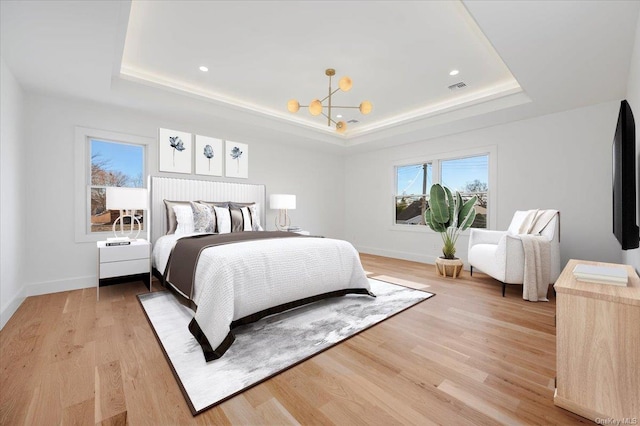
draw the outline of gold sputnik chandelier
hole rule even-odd
[[[341,78],[336,89],[332,91],[332,78],[335,74],[335,70],[331,68],[325,70],[325,74],[329,77],[329,84],[328,95],[322,99],[315,99],[308,105],[300,105],[297,100],[291,99],[288,103],[288,109],[291,113],[295,113],[302,107],[308,107],[310,113],[314,116],[322,114],[328,119],[328,126],[335,124],[337,133],[344,133],[348,125],[343,121],[336,121],[332,119],[332,110],[338,108],[348,108],[353,109],[358,108],[362,114],[369,114],[372,110],[372,104],[368,101],[361,102],[359,106],[336,106],[332,104],[332,96],[339,90],[346,92],[350,90],[352,86],[352,80],[346,76]],[[324,111],[325,105],[322,104],[327,100],[326,113]]]

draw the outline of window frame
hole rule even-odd
[[[484,155],[488,155],[488,176],[487,207],[487,227],[481,229],[489,229],[496,224],[497,216],[496,210],[497,203],[495,186],[497,182],[497,145],[488,146],[448,152],[436,153],[426,156],[421,156],[408,159],[398,160],[391,163],[391,170],[393,174],[392,183],[392,190],[390,216],[390,230],[395,231],[410,232],[437,233],[425,225],[418,225],[400,224],[396,223],[396,213],[395,209],[397,196],[396,192],[398,184],[397,179],[397,168],[400,167],[428,163],[432,163],[432,184],[441,183],[441,162],[445,161]],[[467,235],[470,233],[469,228],[461,233],[461,235]]]
[[[98,232],[91,232],[91,225],[89,216],[91,196],[91,173],[91,138],[107,142],[111,142],[143,146],[143,187],[148,188],[149,162],[150,146],[155,140],[147,137],[83,127],[75,127],[75,133],[75,204],[74,208],[75,218],[74,224],[75,242],[94,242],[104,240],[113,233],[108,231]],[[145,217],[150,217],[148,210]],[[144,229],[147,234],[149,229]]]

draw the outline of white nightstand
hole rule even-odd
[[[150,259],[151,249],[151,245],[147,240],[137,239],[128,245],[112,246],[107,246],[105,241],[97,241],[98,252],[97,273],[97,296],[99,300],[99,290],[101,281],[111,278],[122,277],[133,275],[146,274],[148,275],[149,290],[151,291],[151,263]]]

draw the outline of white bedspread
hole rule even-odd
[[[360,262],[359,255],[353,246],[346,241],[323,238],[284,238],[242,242],[206,248],[201,254],[196,270],[194,293],[194,301],[198,306],[195,316],[196,321],[209,341],[212,348],[218,347],[230,331],[229,325],[233,321],[278,305],[333,291],[352,288],[369,288],[369,284]],[[153,257],[154,267],[163,273],[171,249],[179,237],[168,235],[158,239],[154,247]]]

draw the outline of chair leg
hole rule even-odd
[[[506,283],[502,283],[502,297],[505,297]]]
[[[470,276],[474,275],[473,274],[473,267],[474,266],[470,265]]]

